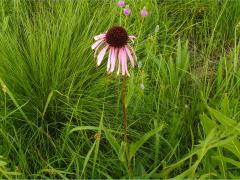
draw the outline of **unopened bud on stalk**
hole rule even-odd
[[[4,83],[2,86],[2,91],[5,93],[7,93],[7,87]]]

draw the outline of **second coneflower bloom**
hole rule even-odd
[[[114,66],[118,66],[117,75],[121,72],[123,76],[127,75],[130,76],[128,69],[127,63],[129,59],[132,66],[134,67],[135,63],[137,59],[136,55],[133,49],[129,44],[129,40],[132,40],[136,38],[130,34],[129,36],[127,32],[123,27],[119,26],[115,26],[111,28],[107,31],[108,32],[96,36],[93,38],[97,41],[92,45],[92,49],[95,50],[95,56],[96,56],[98,52],[97,61],[97,66],[99,66],[102,62],[106,53],[108,52],[107,71],[108,73],[112,73],[116,67]]]

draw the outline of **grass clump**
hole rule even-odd
[[[131,76],[127,82],[127,96],[126,100],[128,111],[129,135],[129,156],[125,157],[126,145],[123,141],[123,126],[120,100],[121,78],[115,75],[107,76],[105,66],[100,66],[97,70],[91,47],[94,35],[104,32],[111,26],[119,24],[121,10],[114,1],[92,1],[88,0],[74,1],[10,1],[0,0],[0,82],[1,86],[0,101],[0,154],[5,158],[0,160],[0,178],[204,178],[239,178],[240,157],[239,92],[240,87],[239,54],[240,10],[238,1],[188,1],[128,1],[132,14],[127,18],[121,15],[121,24],[132,34],[138,36],[134,46],[142,66],[131,71]],[[150,15],[144,18],[140,17],[140,11],[145,5]]]

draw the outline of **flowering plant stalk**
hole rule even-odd
[[[122,106],[124,118],[124,141],[127,142],[127,136],[128,134],[127,123],[126,98],[125,99],[126,93],[126,80],[127,76],[131,76],[128,70],[128,59],[133,67],[134,67],[137,60],[136,54],[135,53],[133,49],[129,44],[129,41],[133,41],[135,38],[135,36],[130,35],[129,36],[127,32],[123,27],[119,26],[115,26],[111,28],[105,33],[103,33],[94,37],[94,39],[97,41],[92,45],[92,49],[95,50],[95,56],[96,56],[98,52],[97,61],[97,66],[99,66],[102,62],[106,53],[108,52],[107,69],[108,74],[112,74],[115,68],[115,66],[118,66],[117,73],[117,75],[122,74],[123,76],[122,86],[121,90],[121,94]],[[98,49],[101,48],[101,50]]]
[[[128,134],[128,130],[127,121],[127,117],[126,102],[126,76],[123,77],[121,92],[122,106],[122,107],[124,118],[124,141],[127,142],[128,140],[128,136],[127,138]]]

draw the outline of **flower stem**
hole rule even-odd
[[[127,119],[126,104],[126,99],[125,101],[126,95],[126,76],[123,77],[122,86],[121,92],[122,104],[122,108],[124,116],[124,140],[127,144],[128,137],[127,139],[128,132],[127,125]]]
[[[129,159],[129,155],[128,142],[128,132],[127,119],[126,102],[126,80],[127,76],[126,75],[123,77],[121,93],[122,107],[124,118],[124,141],[126,146],[125,148],[127,149],[125,149],[127,161],[127,165],[129,176],[130,177],[132,177],[132,172],[131,159]]]

